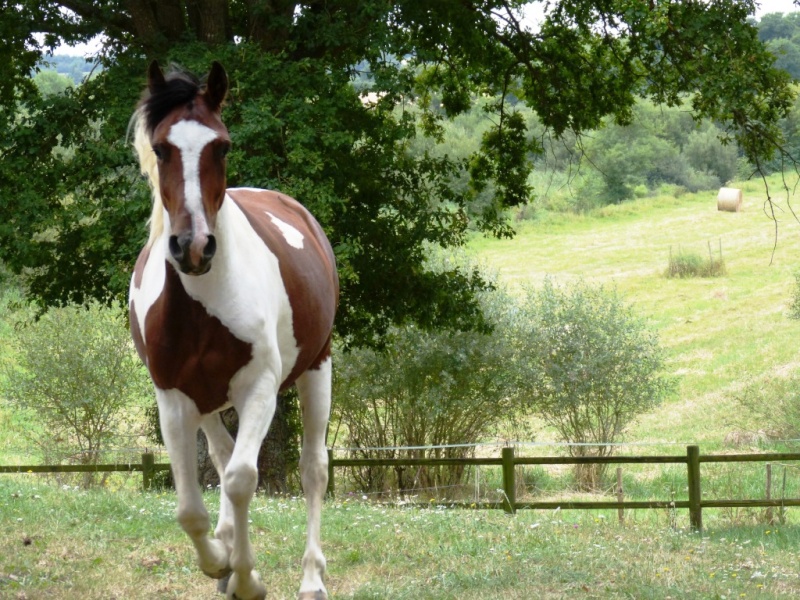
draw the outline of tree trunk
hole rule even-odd
[[[210,45],[217,45],[225,43],[230,37],[230,27],[227,0],[186,0],[186,4],[189,24],[198,40]]]

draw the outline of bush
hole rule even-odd
[[[15,337],[16,366],[7,365],[3,391],[12,410],[25,412],[30,419],[29,439],[41,449],[45,462],[59,461],[66,455],[70,461],[82,464],[97,464],[110,443],[127,434],[140,434],[120,417],[127,407],[142,409],[151,395],[149,379],[132,346],[126,320],[126,311],[121,307],[107,308],[94,303],[87,307],[71,306],[50,309],[37,321],[19,324]],[[85,487],[94,482],[93,473],[87,473],[83,480]]]
[[[740,421],[732,423],[742,431],[752,434],[750,438],[764,441],[768,439],[797,440],[800,436],[800,403],[797,398],[800,394],[800,371],[795,371],[783,377],[772,374],[761,378],[752,380],[740,390],[734,392],[733,397],[740,409],[735,412]]]
[[[679,247],[677,253],[673,254],[672,247],[670,247],[668,267],[665,273],[667,278],[716,277],[726,275],[726,269],[720,245],[719,254],[718,258],[715,258],[709,242],[709,253],[708,258],[704,258],[695,253],[685,252]]]
[[[794,319],[800,319],[800,271],[798,271],[794,274],[795,280],[795,285],[793,293],[789,310],[789,318]]]
[[[516,352],[509,333],[508,308],[512,303],[499,292],[484,298],[484,311],[495,328],[491,335],[474,332],[426,331],[412,324],[391,329],[383,351],[362,348],[339,354],[336,358],[332,431],[345,431],[349,447],[366,449],[354,454],[365,457],[398,458],[398,451],[389,448],[400,446],[414,447],[409,456],[416,458],[462,458],[472,454],[473,447],[421,448],[476,442],[495,432],[504,420],[510,419],[517,405],[518,380],[513,366]],[[383,492],[395,487],[404,493],[412,489],[459,485],[464,473],[464,468],[397,468],[392,473],[383,468],[362,468],[353,472],[356,484],[363,490]],[[366,448],[387,448],[377,452]]]
[[[621,299],[616,293],[579,283],[564,289],[558,289],[548,279],[539,291],[529,290],[523,310],[528,329],[530,364],[526,369],[530,376],[525,396],[532,408],[557,431],[562,441],[589,444],[585,446],[570,446],[572,456],[607,456],[613,453],[612,443],[618,440],[634,417],[658,405],[674,386],[674,381],[663,374],[664,355],[656,337]],[[581,489],[596,489],[600,486],[606,465],[577,465],[576,480]]]

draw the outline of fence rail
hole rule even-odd
[[[0,466],[0,474],[49,473],[92,473],[115,472],[142,472],[142,489],[146,491],[151,488],[153,479],[157,472],[169,470],[172,466],[162,463],[156,463],[154,453],[146,452],[141,455],[142,463],[122,463],[87,465],[36,465]]]
[[[765,463],[800,461],[800,453],[731,454],[727,455],[700,455],[699,446],[691,445],[686,448],[686,455],[586,457],[517,457],[513,447],[502,448],[500,457],[477,458],[379,459],[335,459],[332,450],[328,450],[328,495],[335,495],[334,469],[339,468],[373,466],[392,467],[403,466],[498,466],[502,468],[504,499],[500,502],[472,502],[468,503],[448,502],[447,506],[482,509],[501,508],[510,514],[522,509],[643,509],[688,509],[691,529],[698,531],[702,530],[702,509],[707,508],[763,508],[800,506],[800,498],[728,499],[702,500],[700,464],[707,463],[760,462]],[[688,500],[625,501],[572,501],[520,502],[516,501],[516,467],[528,465],[615,464],[671,464],[686,464],[687,470]],[[142,462],[89,465],[36,465],[0,466],[0,474],[115,472],[142,472],[142,490],[150,490],[156,472],[171,469],[169,464],[155,462],[155,454],[147,452],[141,455]]]
[[[466,508],[502,508],[510,514],[520,509],[616,509],[620,511],[630,509],[688,509],[691,528],[696,531],[702,531],[702,508],[800,507],[800,499],[730,499],[702,500],[701,463],[772,462],[800,461],[800,453],[733,454],[727,455],[701,455],[697,444],[686,447],[686,455],[585,457],[517,457],[513,447],[502,448],[500,458],[440,459],[336,459],[329,449],[329,476],[328,493],[332,496],[335,492],[334,469],[338,467],[377,466],[440,466],[447,465],[502,466],[504,499],[500,502],[465,503],[447,502],[448,506]],[[527,465],[616,464],[671,464],[686,464],[687,474],[688,500],[624,501],[576,501],[516,502],[516,466]]]

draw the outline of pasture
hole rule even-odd
[[[538,220],[518,222],[516,238],[509,240],[494,240],[476,236],[470,245],[471,255],[513,290],[550,278],[558,284],[580,279],[616,288],[630,305],[656,329],[669,354],[671,371],[680,378],[680,390],[674,399],[637,421],[625,438],[634,441],[671,441],[683,444],[700,443],[704,452],[724,449],[724,438],[733,431],[758,431],[764,424],[745,420],[733,397],[747,384],[771,376],[787,376],[800,365],[798,346],[800,323],[787,317],[795,285],[794,274],[800,270],[800,228],[779,176],[768,178],[779,228],[764,213],[766,194],[762,180],[734,183],[745,191],[741,213],[718,212],[715,190],[677,196],[666,194],[605,207],[588,215],[542,215]],[[669,252],[682,250],[708,257],[709,243],[716,257],[720,247],[728,274],[712,278],[666,279]],[[796,178],[786,182],[794,187]]]
[[[624,528],[609,514],[559,511],[522,511],[512,517],[498,511],[390,508],[356,498],[329,502],[324,509],[324,543],[329,562],[328,587],[334,598],[360,600],[531,599],[568,599],[791,598],[800,594],[797,566],[800,532],[795,526],[710,527],[702,536],[671,527],[669,511],[632,513]],[[109,599],[218,599],[213,583],[196,572],[192,548],[174,520],[176,496],[172,493],[61,489],[18,476],[0,478],[0,598],[21,600],[102,598]],[[293,599],[303,544],[305,503],[295,498],[267,498],[260,495],[254,500],[251,525],[257,550],[257,568],[265,573],[269,599]]]
[[[658,330],[681,386],[676,397],[638,420],[625,439],[659,444],[651,452],[674,452],[673,444],[699,443],[703,452],[749,451],[750,445],[733,449],[725,437],[736,431],[758,431],[762,424],[739,410],[734,397],[748,383],[796,371],[800,323],[786,317],[800,263],[800,228],[773,178],[770,182],[780,219],[776,252],[773,225],[761,209],[765,196],[762,182],[747,182],[742,213],[718,213],[713,192],[641,199],[584,216],[541,215],[532,221],[520,221],[514,240],[473,239],[468,251],[514,290],[550,275],[556,282],[582,279],[614,286]],[[328,559],[328,588],[335,599],[568,599],[788,598],[800,596],[800,529],[792,508],[784,525],[767,524],[761,512],[705,510],[703,534],[689,533],[686,511],[654,510],[628,511],[624,527],[617,522],[616,511],[521,511],[512,517],[500,511],[449,510],[430,501],[431,508],[390,507],[355,494],[327,501],[323,514],[323,546]],[[176,496],[171,492],[138,493],[139,478],[113,480],[110,488],[85,491],[69,486],[60,487],[32,475],[0,476],[0,598],[17,600],[106,598],[147,599],[219,598],[213,583],[197,571],[192,546],[175,521]],[[258,570],[264,574],[270,599],[294,598],[304,543],[305,503],[297,499],[256,496],[250,516]],[[709,242],[716,252],[720,244],[728,274],[712,279],[665,279],[670,247],[704,254]],[[626,469],[626,492],[643,499],[684,493],[685,470]],[[751,498],[763,493],[763,470],[723,470],[707,485],[704,467],[704,495],[740,493]],[[6,459],[20,447],[13,415],[0,412],[0,446]],[[540,472],[537,481],[559,498],[563,472]],[[798,473],[791,468],[786,493],[797,493]],[[214,519],[218,499],[215,491],[204,494]],[[538,439],[552,439],[552,433],[541,429]]]

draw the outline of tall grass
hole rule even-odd
[[[668,266],[664,276],[671,278],[704,277],[719,277],[727,274],[720,243],[719,256],[715,257],[709,241],[709,250],[707,258],[693,252],[684,252],[679,245],[677,253],[673,254],[673,249],[670,245]]]

